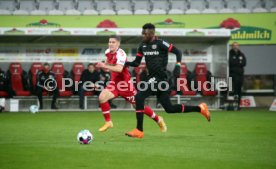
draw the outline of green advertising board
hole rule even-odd
[[[11,28],[26,27],[58,28],[56,27],[65,28],[94,28],[107,26],[107,27],[130,28],[139,28],[144,24],[148,22],[154,23],[157,28],[206,28],[231,29],[231,41],[236,41],[242,44],[276,44],[276,13],[256,13],[254,14],[218,14],[184,15],[149,15],[113,16],[0,16],[0,27],[4,28],[7,27]],[[101,24],[107,19],[107,24]]]

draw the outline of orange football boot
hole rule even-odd
[[[211,121],[211,117],[210,113],[208,109],[208,107],[206,103],[202,103],[197,106],[199,106],[201,110],[200,113],[210,122]]]
[[[125,135],[130,136],[128,137],[139,138],[143,138],[144,136],[144,132],[139,130],[136,128],[130,132],[125,133]]]

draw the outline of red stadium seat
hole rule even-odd
[[[181,79],[186,80],[185,86],[182,85],[180,88],[180,91],[181,89],[183,95],[196,95],[196,91],[191,91],[188,86],[188,82],[187,77],[188,71],[187,67],[185,63],[182,63],[180,69],[180,74],[179,78],[183,78]]]
[[[93,96],[94,94],[94,92],[92,91],[85,91],[84,94],[84,96]]]
[[[0,97],[8,97],[8,93],[5,91],[0,91]]]
[[[85,70],[85,67],[83,63],[74,63],[72,67],[72,77],[74,81],[75,82],[79,82],[81,77],[82,72]],[[87,96],[91,96],[95,93],[93,92],[87,92],[89,91],[83,93],[85,94],[83,95]],[[75,91],[76,87],[76,85],[74,88]],[[76,90],[75,92],[77,92]]]
[[[60,93],[59,93],[61,97],[67,97],[72,96],[73,92],[72,94],[72,91],[68,90],[62,90],[62,80],[64,77],[65,71],[64,67],[62,63],[53,63],[52,67],[51,71],[52,70],[55,75],[56,83],[57,81],[57,86],[59,90]]]
[[[194,72],[196,77],[195,79],[197,84],[199,84],[201,85],[197,87],[199,88],[200,86],[203,95],[206,96],[213,96],[217,95],[217,91],[213,91],[206,89],[204,89],[204,82],[208,81],[207,78],[208,74],[208,70],[206,64],[202,63],[197,63],[195,66]]]
[[[37,82],[37,73],[43,69],[43,67],[42,63],[38,62],[34,62],[34,64],[33,62],[30,68],[29,74],[30,78],[31,78],[30,83],[32,87],[33,92],[35,93],[35,89]],[[48,94],[48,93],[45,89],[42,94],[43,96],[47,96]]]
[[[38,62],[34,62],[34,64],[33,62],[30,68],[30,72],[29,70],[30,75],[31,81],[30,81],[33,88],[33,90],[34,90],[37,83],[37,75],[38,71],[42,70],[43,68],[42,64]]]
[[[72,75],[74,81],[80,81],[81,75],[85,68],[84,64],[82,63],[74,63],[72,67],[72,73],[73,77]]]
[[[9,67],[9,74],[11,82],[12,89],[14,90],[17,96],[28,96],[30,95],[30,91],[25,90],[24,87],[23,80],[26,80],[27,82],[27,79],[23,79],[22,77],[23,73],[23,69],[21,64],[19,63],[11,63]]]

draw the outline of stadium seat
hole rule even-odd
[[[188,0],[189,5],[190,9],[189,7],[190,11],[191,9],[195,9],[201,12],[202,11],[206,8],[206,4],[205,1],[199,0]],[[186,12],[187,14],[187,11]]]
[[[209,9],[212,9],[217,10],[221,9],[225,7],[224,1],[220,0],[207,0],[207,2]]]
[[[72,76],[73,80],[78,82],[79,80],[80,82],[81,75],[85,68],[84,64],[82,63],[74,63],[72,66]]]
[[[94,5],[94,3],[90,0],[78,0],[78,8],[77,6],[78,12],[79,10],[82,14],[85,10],[93,10],[91,9],[95,10]]]
[[[149,11],[147,10],[142,9],[138,9],[134,11],[134,14],[137,15],[145,15],[149,14]]]
[[[180,91],[181,89],[182,94],[186,96],[187,95],[196,95],[196,91],[192,91],[190,90],[188,85],[190,82],[188,77],[191,72],[189,72],[189,71],[186,64],[184,63],[182,63],[180,68],[181,72],[180,70],[180,76],[178,77],[186,81],[185,86],[181,85],[183,86],[180,86]],[[182,80],[179,82],[183,82]]]
[[[147,0],[143,0],[139,1],[134,1],[134,14],[139,15],[149,14],[150,6],[150,2]]]
[[[48,15],[64,15],[64,12],[59,10],[53,9],[54,10],[50,10],[48,13]]]
[[[104,15],[114,15],[116,14],[113,7],[114,7],[114,5],[112,1],[108,0],[98,0],[96,1],[97,7],[97,11],[99,11],[99,14]]]
[[[58,63],[53,63],[52,67],[51,71],[52,70],[55,75],[55,77],[57,84],[58,90],[59,88],[60,96],[63,97],[72,96],[72,94],[73,94],[71,90],[67,88],[64,90],[62,90],[62,80],[63,78],[67,78],[69,77],[69,73],[65,70],[63,65],[64,64],[56,62]]]
[[[251,11],[256,8],[260,8],[264,5],[263,4],[261,0],[245,0],[245,7]]]
[[[204,14],[211,14],[219,12],[215,9],[209,8],[205,9],[201,12]]]
[[[13,13],[11,11],[3,9],[0,9],[0,15],[11,15]]]
[[[98,12],[102,15],[115,15],[116,14],[114,10],[108,9],[104,9]]]
[[[276,7],[276,3],[275,0],[265,0],[264,3],[265,3],[264,6],[268,11],[271,11],[271,9]]]
[[[272,8],[271,7],[270,12],[276,12],[276,7]]]
[[[117,14],[120,15],[132,15],[133,14],[130,10],[124,9],[117,11]]]
[[[79,11],[74,9],[70,9],[65,11],[65,15],[79,15],[82,13]]]
[[[237,13],[250,13],[251,11],[249,9],[245,8],[240,8],[235,11]]]
[[[84,63],[74,63],[72,66],[71,75],[75,85],[77,81],[78,82],[79,82],[81,77],[82,72],[84,71],[85,67],[83,64]],[[74,88],[73,90],[76,94],[78,90],[78,86],[75,86],[74,84]]]
[[[47,12],[55,9],[56,5],[55,0],[39,0],[38,10],[43,11],[45,11],[47,14]]]
[[[32,63],[31,68],[30,66],[29,75],[31,88],[34,92],[35,90],[35,89],[37,82],[37,75],[38,71],[39,71],[43,69],[42,63],[37,62],[33,62],[35,63]]]
[[[132,13],[132,5],[130,0],[116,0],[115,5],[115,10],[116,10],[118,15],[131,15]]]
[[[251,11],[254,13],[264,13],[268,12],[268,10],[264,8],[259,7],[261,8],[256,8]]]
[[[201,85],[197,87],[199,89],[200,87],[202,95],[207,96],[213,96],[217,95],[217,91],[212,91],[208,89],[210,87],[208,85],[206,90],[204,87],[204,82],[205,84],[208,80],[208,77],[210,73],[207,68],[206,64],[202,63],[197,63],[195,66],[194,70],[195,78],[194,76],[195,83]]]
[[[28,86],[28,79],[27,74],[23,69],[21,64],[19,63],[11,63],[9,67],[8,73],[8,77],[9,77],[12,88],[15,92],[17,96],[28,96],[30,95],[30,91],[27,90]]]
[[[75,4],[73,0],[59,0],[58,6],[58,10],[63,11],[65,15],[80,15],[81,13],[81,12],[75,9]]]
[[[169,2],[168,4],[167,0],[153,0],[152,2],[153,8],[151,12],[151,14],[166,14],[168,10],[169,6]]]
[[[99,14],[98,11],[91,9],[86,9],[88,10],[84,10],[82,14],[85,15],[98,15]]]
[[[198,9],[189,9],[184,13],[189,14],[200,14],[201,10],[200,12]]]
[[[23,10],[15,10],[13,13],[13,15],[29,15],[29,11]]]
[[[238,9],[245,7],[244,6],[243,2],[241,1],[243,0],[226,0],[226,7],[231,9],[235,11]]]
[[[10,12],[14,10],[16,6],[16,1],[14,0],[1,0],[0,3],[0,8],[1,10],[10,11]]]
[[[47,14],[46,11],[40,10],[34,10],[30,12],[30,15],[46,15]]]
[[[151,14],[164,14],[162,15],[166,14],[166,11],[162,9],[155,9],[151,11]]]
[[[168,14],[184,14],[184,11],[180,9],[173,9],[169,10]]]
[[[30,12],[36,9],[36,4],[35,0],[20,0],[19,3],[20,1],[19,5],[19,9],[14,11],[13,14],[16,15],[29,15]]]
[[[225,8],[218,10],[218,13],[234,13],[234,10],[229,8]]]
[[[186,1],[178,0],[172,0],[171,3],[171,10],[168,11],[168,14],[184,14],[184,12],[187,8],[187,4]]]
[[[5,91],[0,91],[0,98],[4,97],[8,97],[8,93]]]
[[[74,9],[74,4],[73,0],[59,0],[58,3],[58,10],[65,12],[66,11],[72,9]]]
[[[85,70],[85,67],[83,63],[74,63],[72,66],[72,71],[71,71],[73,82],[74,80],[74,84],[78,84],[75,82],[79,82],[81,77],[82,72]],[[94,92],[92,91],[85,91],[84,94],[86,96],[90,96],[94,95]],[[78,87],[76,86],[74,86],[74,90],[75,94],[76,94],[78,90]],[[75,90],[76,88],[77,90]]]

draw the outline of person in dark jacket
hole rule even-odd
[[[7,92],[8,95],[7,98],[12,98],[15,94],[15,93],[12,88],[10,82],[10,81],[5,72],[0,68],[0,91],[4,91]]]
[[[53,97],[51,105],[51,109],[57,109],[56,102],[58,95],[59,97],[59,92],[55,78],[55,74],[51,71],[50,72],[50,67],[49,63],[44,63],[43,66],[43,70],[37,72],[37,80],[36,91],[39,101],[39,109],[43,109],[43,104],[42,95],[43,91],[51,92],[53,93]]]
[[[80,98],[79,103],[79,107],[80,109],[84,109],[84,95],[85,91],[93,91],[94,93],[94,94],[98,95],[98,91],[95,90],[96,85],[95,85],[100,79],[100,74],[99,72],[95,70],[95,65],[93,63],[89,63],[87,69],[84,70],[81,75],[80,82],[81,82],[79,86],[79,96]]]
[[[244,54],[239,48],[239,44],[237,42],[233,42],[235,43],[232,43],[232,48],[229,52],[229,76],[232,77],[233,91],[233,95],[238,97],[238,109],[240,109],[239,105],[241,98],[242,93],[241,91],[243,83],[244,73],[244,68],[246,65],[246,58]]]

